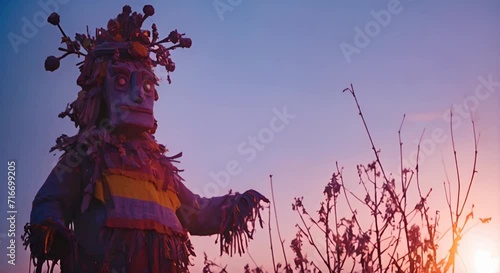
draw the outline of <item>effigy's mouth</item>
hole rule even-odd
[[[135,106],[127,105],[121,105],[118,107],[122,110],[136,112],[149,114],[153,114],[153,113],[152,109],[144,108]]]

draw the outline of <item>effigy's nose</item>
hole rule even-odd
[[[142,85],[142,78],[140,73],[134,72],[131,75],[131,79],[132,97],[133,101],[137,103],[142,103],[144,100],[144,91]]]
[[[142,96],[138,96],[133,100],[138,103],[142,103],[143,99],[144,100]]]

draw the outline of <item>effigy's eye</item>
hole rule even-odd
[[[144,84],[144,90],[148,93],[150,93],[153,89],[153,84],[149,81],[145,81]]]
[[[127,79],[123,76],[118,76],[116,79],[116,84],[121,87],[125,86],[127,83]]]

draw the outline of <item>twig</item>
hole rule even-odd
[[[306,223],[303,217],[300,213],[298,209],[297,212],[298,213],[301,220],[304,225],[304,227],[307,231],[307,234],[298,224],[297,226],[301,232],[308,240],[309,244],[313,246],[318,254],[321,258],[326,266],[328,264],[322,253],[317,246],[314,241],[312,234],[310,233],[310,229],[308,228]],[[328,268],[329,272],[331,272],[331,268]]]
[[[326,252],[327,260],[328,264],[328,268],[331,268],[330,250],[329,241],[330,228],[329,225],[329,218],[331,209],[330,204],[330,198],[327,197],[326,210],[325,226],[326,232],[323,234],[325,234]],[[335,211],[335,217],[336,215],[336,209]],[[337,224],[337,219],[336,222]]]
[[[455,167],[457,178],[457,191],[456,212],[456,216],[455,218],[457,222],[460,216],[458,213],[459,209],[461,190],[461,184],[459,168],[458,161],[457,152],[455,146],[453,130],[453,121],[452,123],[453,114],[451,110],[450,111],[450,128],[452,145],[454,157]]]
[[[400,152],[400,166],[401,184],[403,191],[405,187],[403,177],[404,170],[403,161],[403,144],[401,136],[402,125],[403,126],[406,115],[404,113],[398,132],[398,136]]]
[[[416,174],[416,181],[417,187],[419,194],[420,197],[422,197],[421,186],[420,188],[419,172],[420,168],[419,164],[420,148],[421,144],[425,131],[425,129],[424,129],[419,140],[417,147],[416,164],[415,168]]]
[[[254,264],[256,268],[260,268],[259,267],[254,259],[250,253],[250,252],[247,248],[247,253],[250,258]]]
[[[476,168],[478,151],[477,148],[477,140],[476,133],[475,124],[474,120],[471,120],[472,124],[473,133],[474,139],[474,154],[473,167],[471,176],[467,190],[462,206],[458,214],[462,214],[463,211],[469,196],[471,187],[474,179],[475,175],[477,172]]]
[[[341,252],[339,251],[340,247],[338,243],[336,243],[335,246],[335,251],[337,255],[337,258],[335,262],[336,263],[335,267],[339,273],[341,272],[341,267],[342,269],[341,262]],[[337,205],[337,196],[334,196],[334,211],[335,225],[336,235],[340,234],[339,233],[338,217],[338,213],[336,203]],[[347,255],[345,255],[344,262],[347,257]],[[328,252],[328,246],[327,248],[327,254]],[[328,239],[327,242],[328,244]]]
[[[350,88],[347,88],[342,91],[344,92],[349,90],[354,99],[357,107],[358,109],[358,114],[359,114],[361,118],[369,139],[378,164],[380,165],[381,171],[385,180],[388,181],[388,179],[382,166],[380,158],[377,151],[373,140],[364,117],[362,113],[360,105],[358,101],[352,84],[351,83]]]
[[[275,214],[275,218],[277,229],[278,236],[281,244],[282,249],[285,262],[285,265],[288,265],[287,257],[285,251],[284,244],[284,240],[282,240],[282,239],[279,227],[278,217],[277,213],[276,204],[274,196],[274,192],[273,185],[272,175],[270,175],[270,181],[271,191],[273,206]]]
[[[270,246],[272,259],[273,267],[273,271],[276,273],[277,273],[277,267],[276,267],[274,254],[272,238],[271,229],[271,209],[269,205],[269,215],[268,222],[269,234]],[[271,201],[274,202],[274,201],[275,200]]]
[[[341,184],[341,188],[343,189],[345,200],[346,198],[346,202],[349,208],[351,213],[355,216],[355,220],[358,227],[361,232],[362,232],[362,229],[360,224],[357,219],[356,215],[356,211],[353,209],[351,204],[347,195],[347,189],[345,188],[343,178],[342,173],[339,167],[338,162],[336,162],[336,164],[337,172],[339,173],[339,177]],[[352,192],[349,192],[353,195],[357,198]],[[359,201],[359,198],[358,199]]]
[[[377,191],[376,176],[376,168],[374,168],[374,173],[375,173],[374,177],[375,181],[373,185],[374,185],[374,196],[375,200],[374,204],[375,204],[374,208],[373,215],[375,222],[375,223],[376,242],[377,242],[376,248],[377,252],[378,264],[379,272],[381,272],[383,268],[382,260],[381,247],[381,237],[378,220],[378,204],[379,206],[377,195],[378,189]]]

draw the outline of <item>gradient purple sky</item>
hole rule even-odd
[[[241,192],[251,187],[270,197],[268,175],[273,174],[282,234],[287,247],[297,231],[294,226],[299,220],[291,209],[294,196],[303,196],[310,211],[316,210],[325,184],[330,178],[336,161],[345,168],[345,182],[357,188],[356,164],[369,162],[374,158],[351,96],[340,92],[353,82],[376,143],[388,168],[394,172],[398,170],[398,148],[397,131],[403,114],[408,114],[403,130],[406,158],[414,151],[422,130],[426,128],[424,139],[430,140],[433,130],[443,130],[447,141],[436,145],[421,164],[423,188],[433,187],[432,204],[444,212],[443,184],[446,167],[452,179],[452,156],[448,123],[442,118],[452,105],[470,102],[480,135],[478,173],[471,197],[478,217],[493,216],[492,224],[479,226],[462,243],[460,252],[466,263],[472,262],[475,251],[485,250],[500,258],[500,188],[498,167],[500,163],[500,86],[495,87],[485,99],[478,98],[474,92],[480,84],[479,76],[500,83],[500,1],[446,1],[400,0],[400,13],[393,14],[389,23],[347,62],[339,44],[346,43],[353,45],[357,26],[361,29],[374,20],[371,11],[385,10],[390,1],[243,1],[219,18],[212,1],[113,1],[72,1],[58,5],[62,26],[68,35],[105,26],[108,20],[120,12],[123,5],[131,3],[133,10],[141,11],[144,4],[153,4],[157,13],[145,24],[157,23],[161,37],[176,28],[193,39],[192,49],[172,51],[178,69],[171,75],[173,83],[168,86],[163,69],[157,72],[165,81],[159,88],[160,98],[154,108],[160,126],[155,136],[174,153],[183,151],[181,166],[188,188],[208,196],[226,193],[230,189]],[[36,1],[3,1],[0,11],[2,64],[0,101],[2,133],[0,137],[2,162],[17,160],[17,232],[19,241],[24,223],[28,221],[31,201],[58,158],[47,152],[60,134],[75,134],[71,121],[56,117],[76,96],[77,58],[70,57],[64,60],[59,71],[44,72],[43,63],[47,56],[58,54],[60,34],[56,27],[45,24],[15,50],[8,38],[9,32],[23,36],[23,17],[32,23],[34,14],[45,12]],[[296,117],[250,160],[238,151],[238,146],[268,126],[274,110],[285,107]],[[459,116],[463,122],[455,131],[458,151],[465,178],[469,176],[473,144],[470,121]],[[250,244],[250,252],[258,264],[271,268],[267,229],[257,231],[255,241]],[[207,185],[214,182],[210,175],[225,169],[227,163],[234,160],[243,168],[239,175],[232,176],[228,186],[206,192]],[[212,257],[218,256],[218,246],[213,244],[215,237],[192,238],[198,254],[192,272],[200,272],[204,250]],[[228,265],[229,272],[241,272],[244,264],[252,262],[246,255],[241,258],[216,259]],[[16,272],[27,272],[28,255],[19,243]],[[0,222],[0,253],[6,252],[6,220]],[[0,260],[0,272],[15,272],[2,253]],[[7,187],[4,179],[0,193],[5,201]],[[442,229],[448,224],[443,216]]]

